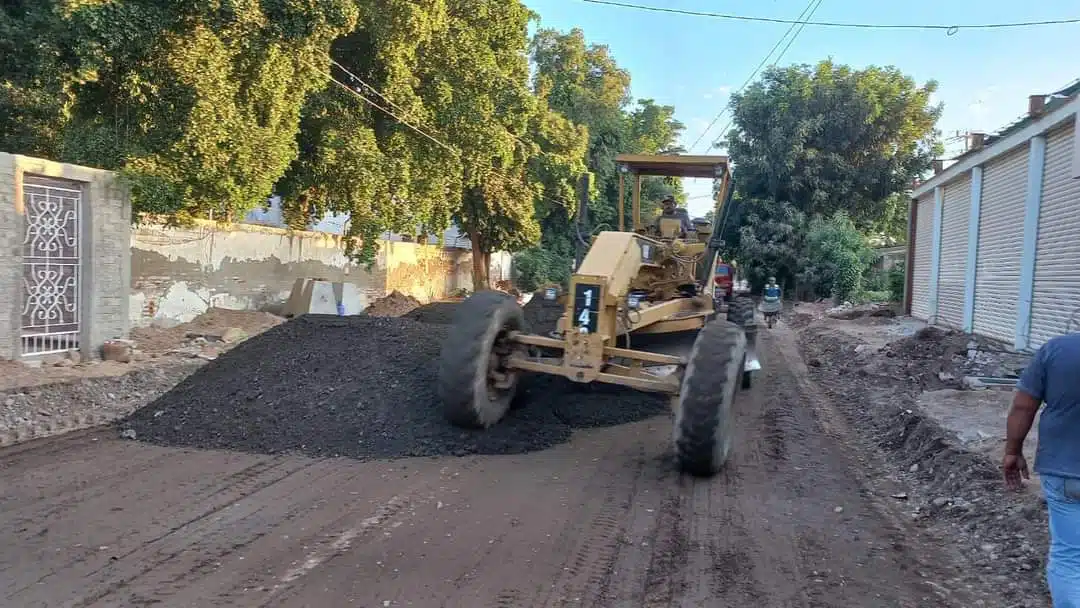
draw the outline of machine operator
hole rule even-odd
[[[686,210],[678,207],[676,202],[673,196],[669,195],[662,200],[661,204],[662,212],[650,225],[650,229],[659,234],[659,224],[662,219],[670,219],[675,218],[680,220],[680,231],[679,238],[685,238],[689,234],[694,231],[694,227]]]

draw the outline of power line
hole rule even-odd
[[[343,65],[332,58],[330,60],[331,64],[337,67],[347,74],[352,79],[384,100],[396,109],[403,113],[407,113],[407,110],[399,106],[385,95],[352,72]],[[526,149],[530,149],[532,145],[513,133],[507,130],[506,133],[525,147]]]
[[[751,73],[746,80],[735,92],[737,94],[745,89],[769,59],[776,51],[796,26],[792,24]],[[689,148],[691,153],[698,144],[728,110],[726,105],[713,119],[701,134],[697,137]],[[816,0],[810,0],[798,17],[799,20],[810,17],[813,13],[808,13]]]
[[[455,148],[443,142],[400,117],[391,111],[383,107],[366,96],[334,78],[332,74],[327,73],[331,81],[350,93],[357,96],[370,105],[378,109],[396,120],[400,123],[410,128],[441,147],[460,157],[461,153]]]
[[[770,67],[776,66],[805,28],[807,23],[805,20],[794,33]],[[710,147],[715,148],[719,141],[726,133],[733,123],[734,118],[731,118],[713,141]],[[825,0],[817,0],[805,19],[809,20]],[[811,4],[815,1],[811,0]]]
[[[343,89],[358,97],[366,103],[388,115],[407,127],[415,131],[429,140],[452,153],[458,158],[462,158],[463,154],[453,146],[442,141],[372,100],[353,88],[337,80],[332,73],[325,72],[329,79]],[[537,194],[540,199],[569,209],[570,204],[565,201],[542,194]],[[396,104],[380,91],[369,84],[363,83],[363,85],[379,97],[385,100],[391,105],[400,110],[400,106]],[[491,175],[500,179],[504,184],[509,183],[513,179],[495,169],[491,169]],[[349,71],[335,61],[330,61],[346,72],[351,74]],[[523,180],[514,180],[520,184],[527,186]],[[358,76],[352,75],[359,82],[363,82]]]
[[[812,21],[805,23],[812,26],[857,29],[945,30],[951,36],[961,29],[996,29],[1019,28],[1080,23],[1080,17],[1070,18],[1030,21],[990,23],[956,24],[951,25],[941,24],[900,24]],[[582,0],[583,2],[645,11],[749,22],[756,22],[786,24],[798,24],[797,20],[687,10],[644,5],[608,0]]]

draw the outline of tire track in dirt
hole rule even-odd
[[[783,542],[769,541],[766,545],[760,535],[755,536],[753,522],[749,521],[756,510],[744,501],[754,490],[754,485],[781,466],[782,450],[777,448],[785,442],[784,429],[777,424],[781,418],[775,414],[785,401],[769,393],[776,387],[777,371],[768,367],[755,376],[755,387],[738,393],[733,408],[736,442],[732,460],[721,475],[711,480],[684,479],[683,489],[690,494],[682,517],[691,523],[688,541],[691,547],[691,558],[683,574],[685,591],[677,605],[690,607],[719,601],[732,606],[758,604],[768,598],[769,573],[763,570],[760,557],[776,550]]]
[[[128,586],[133,581],[174,559],[207,530],[220,530],[221,514],[249,496],[271,486],[278,490],[289,488],[294,491],[304,484],[305,480],[290,486],[283,481],[313,466],[315,462],[298,462],[277,458],[256,464],[232,475],[196,506],[175,505],[171,516],[177,520],[156,532],[143,528],[142,533],[120,537],[115,545],[104,545],[92,555],[69,560],[40,578],[12,591],[10,598],[32,604],[42,591],[51,597],[66,595],[65,605],[81,608],[89,606]],[[224,543],[234,543],[236,538],[242,536],[242,530],[230,529],[229,534],[218,537]],[[196,543],[195,552],[202,554],[202,550]],[[230,520],[236,514],[229,512]]]
[[[537,605],[547,608],[558,608],[571,605],[593,605],[608,592],[614,567],[626,533],[627,517],[639,488],[645,465],[644,448],[639,443],[630,450],[620,450],[616,458],[613,449],[607,450],[601,458],[601,464],[587,483],[598,495],[573,523],[563,529],[562,540],[575,547],[568,559],[562,564],[561,571],[544,600]],[[629,452],[635,456],[628,462],[624,460]]]
[[[663,507],[657,520],[655,537],[652,542],[652,553],[644,583],[644,592],[639,605],[649,607],[671,606],[676,599],[684,593],[684,581],[681,575],[685,570],[689,552],[689,534],[683,514],[683,498],[676,494],[665,498]]]

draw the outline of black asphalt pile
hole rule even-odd
[[[118,423],[120,431],[134,431],[136,439],[162,445],[234,450],[262,453],[297,452],[318,457],[342,456],[360,459],[374,459],[419,456],[522,453],[546,448],[567,440],[575,428],[618,425],[667,412],[666,398],[613,387],[582,387],[556,377],[534,376],[523,381],[519,408],[512,410],[500,424],[481,432],[457,429],[444,420],[434,392],[437,356],[447,327],[400,318],[348,317],[305,315],[252,338],[191,375],[162,397]]]
[[[530,330],[534,333],[542,335],[548,335],[556,329],[557,323],[566,308],[559,303],[545,300],[542,292],[537,292],[533,297],[524,307],[524,314]]]
[[[452,323],[454,315],[461,302],[433,302],[428,304],[418,307],[403,315],[402,318],[429,324],[448,325]]]

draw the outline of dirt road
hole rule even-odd
[[[422,458],[387,462],[256,455],[157,447],[115,438],[115,430],[88,432],[0,451],[0,581],[0,605],[13,607],[60,606],[415,606],[419,607],[678,606],[694,607],[973,606],[952,581],[961,575],[944,548],[904,527],[867,489],[861,455],[847,446],[847,430],[808,378],[790,331],[782,327],[760,335],[767,369],[738,403],[738,444],[727,473],[710,481],[679,477],[669,459],[670,422],[663,417],[618,427],[577,432],[568,443],[526,455]]]

